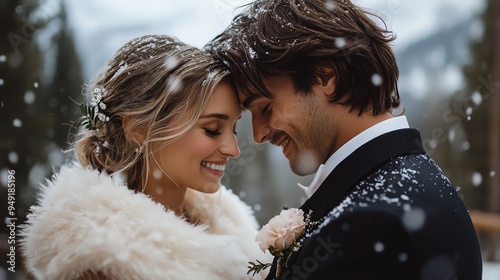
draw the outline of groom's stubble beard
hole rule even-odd
[[[296,151],[294,159],[289,159],[291,168],[294,173],[301,176],[309,175],[315,173],[321,164],[325,163],[331,154],[331,148],[333,137],[333,130],[334,123],[325,112],[325,108],[320,106],[315,99],[308,99],[307,96],[304,100],[304,117],[300,123],[292,126],[295,128],[296,134],[294,141]]]

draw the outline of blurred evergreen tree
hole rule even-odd
[[[65,2],[61,2],[61,9],[57,19],[61,21],[61,29],[52,37],[52,45],[57,49],[57,57],[55,63],[55,69],[52,80],[42,87],[43,99],[46,100],[45,107],[49,113],[51,125],[46,134],[52,141],[46,149],[46,154],[53,156],[49,160],[50,165],[56,167],[62,164],[66,157],[60,152],[69,148],[68,138],[72,122],[79,117],[79,110],[75,100],[82,101],[83,97],[81,96],[83,81],[82,67],[75,46],[74,39],[68,24]]]
[[[490,117],[491,117],[490,128],[491,134],[489,138],[490,156],[489,192],[490,196],[488,201],[489,209],[497,213],[500,213],[500,108],[500,54],[498,50],[500,47],[500,17],[498,16],[500,13],[500,2],[490,0],[491,11],[490,14],[494,31],[494,41],[492,45],[495,52],[493,52],[494,57],[493,64],[492,80],[488,81],[491,90]]]
[[[464,131],[466,135],[468,148],[456,163],[458,169],[457,176],[463,187],[462,192],[464,199],[470,208],[496,213],[500,213],[500,93],[500,54],[498,50],[500,43],[500,2],[496,0],[487,0],[485,9],[481,17],[483,28],[483,34],[479,39],[471,43],[471,62],[464,66],[463,70],[467,83],[466,90],[455,96],[452,102],[455,111],[462,121]],[[485,260],[494,261],[499,244],[495,241],[493,235],[480,235]]]
[[[7,172],[14,169],[16,181],[15,205],[18,225],[24,222],[27,209],[35,200],[35,187],[56,167],[64,161],[62,150],[67,148],[66,144],[69,128],[61,124],[69,124],[78,110],[72,99],[79,98],[81,90],[82,78],[79,61],[68,26],[64,1],[56,0],[41,1],[37,0],[0,1],[0,27],[2,39],[0,46],[0,119],[2,134],[0,140],[0,167],[1,183],[4,187],[0,188],[0,197],[1,205],[7,205]],[[0,235],[1,266],[6,267],[6,248],[7,227],[1,227]],[[1,217],[7,217],[7,207],[1,207],[0,212]],[[17,253],[16,268],[20,270],[22,263]]]
[[[0,210],[1,217],[11,217],[7,212],[7,175],[9,170],[15,170],[16,200],[15,206],[16,210],[22,210],[26,205],[19,199],[23,192],[27,189],[29,173],[33,165],[44,157],[42,153],[45,143],[38,138],[36,132],[45,128],[47,124],[43,120],[35,118],[29,113],[37,103],[32,102],[38,90],[34,87],[35,83],[40,81],[42,70],[42,51],[34,41],[35,33],[46,25],[46,20],[35,21],[32,17],[39,5],[38,1],[27,1],[15,0],[13,1],[2,1],[0,11],[0,27],[2,39],[0,46],[0,120],[2,131],[0,142],[1,184],[5,187],[0,188],[0,200],[3,206]],[[7,263],[7,227],[1,227],[1,266],[5,267]],[[21,223],[21,212],[17,211],[17,224]]]
[[[498,159],[500,158],[498,133],[500,128],[499,116],[495,114],[500,106],[498,89],[500,85],[499,71],[500,63],[498,51],[500,39],[500,24],[498,14],[498,1],[488,0],[486,7],[482,16],[483,34],[478,40],[471,43],[471,62],[463,68],[467,83],[467,90],[454,98],[454,106],[457,113],[463,120],[463,127],[467,136],[470,148],[464,152],[460,165],[463,171],[461,180],[464,187],[463,191],[472,206],[485,211],[499,212],[500,198],[498,191],[500,187],[498,181],[499,175]]]

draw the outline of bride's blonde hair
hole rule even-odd
[[[120,48],[104,69],[85,90],[85,94],[90,98],[96,88],[106,90],[101,102],[106,105],[97,110],[110,120],[96,118],[94,127],[89,128],[81,125],[73,143],[73,147],[76,158],[81,164],[111,174],[119,171],[126,176],[129,189],[143,191],[149,172],[149,156],[158,145],[167,145],[175,141],[192,127],[196,123],[207,104],[216,86],[223,80],[228,79],[228,73],[205,52],[185,44],[172,37],[161,35],[148,35],[134,39]],[[143,139],[141,143],[131,135],[131,132],[140,133]],[[124,119],[126,124],[124,129]]]

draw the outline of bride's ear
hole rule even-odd
[[[124,133],[125,136],[128,141],[136,142],[141,146],[144,141],[144,134],[139,131],[138,130],[137,126],[134,125],[135,120],[133,118],[129,117],[124,117],[122,120],[122,126]]]

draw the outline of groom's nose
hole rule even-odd
[[[264,143],[269,140],[269,136],[271,132],[271,129],[269,125],[269,121],[261,117],[256,117],[252,115],[252,123],[254,142],[258,144],[260,144]]]

